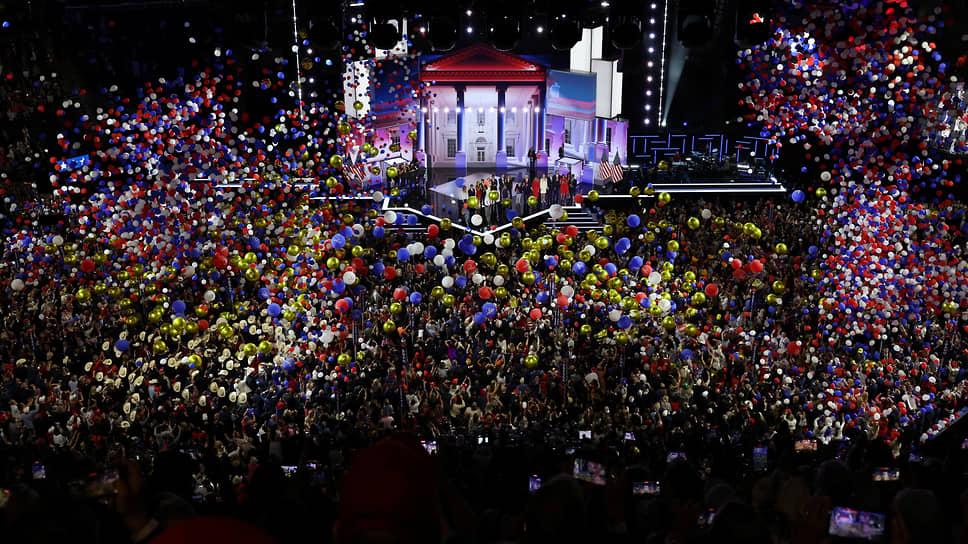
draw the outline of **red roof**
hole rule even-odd
[[[477,44],[448,54],[425,64],[421,70],[420,77],[421,81],[454,83],[467,82],[544,82],[546,78],[545,68],[525,58],[509,53],[500,51],[487,44]]]

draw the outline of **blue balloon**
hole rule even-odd
[[[615,264],[610,262],[607,262],[604,268],[610,275],[614,275],[617,271],[617,268]]]
[[[335,292],[339,294],[343,293],[345,291],[346,287],[345,283],[341,280],[337,280],[333,282],[332,290]]]
[[[642,267],[644,263],[643,259],[639,256],[634,256],[629,262],[629,268],[636,270]]]
[[[375,238],[380,238],[384,237],[385,233],[385,231],[384,227],[380,226],[376,226],[373,230],[373,234]]]
[[[409,299],[412,304],[417,304],[421,303],[422,299],[422,295],[418,292],[415,291],[410,294]]]
[[[617,325],[622,329],[627,329],[631,326],[632,322],[630,316],[623,315],[618,319]]]
[[[629,227],[635,228],[639,226],[641,222],[641,221],[638,215],[632,214],[627,219],[627,223]]]
[[[489,318],[494,318],[497,314],[497,308],[495,304],[490,302],[488,302],[482,305],[482,310],[485,316]]]
[[[791,196],[792,196],[793,201],[799,203],[803,202],[805,198],[805,193],[801,190],[798,189],[793,192]]]
[[[180,300],[178,300],[172,303],[172,311],[176,314],[184,314],[186,309],[186,303]]]
[[[484,324],[486,320],[486,316],[481,312],[476,312],[474,315],[474,321],[479,325],[480,325]]]
[[[403,262],[407,261],[410,257],[410,254],[407,248],[402,248],[398,250],[397,255],[398,260],[402,261]]]
[[[275,303],[270,303],[267,310],[269,315],[272,317],[277,317],[281,312],[281,308],[279,304]]]
[[[425,258],[428,259],[433,259],[437,254],[437,250],[435,246],[426,246],[423,253]]]
[[[406,221],[409,226],[413,226],[417,224],[418,220],[417,216],[413,214],[408,214]]]
[[[119,351],[124,352],[128,350],[130,346],[130,342],[125,339],[119,339],[115,344],[115,348]]]
[[[426,204],[421,207],[421,212],[425,215],[431,215],[433,210],[433,208],[428,204]]]
[[[295,362],[291,359],[286,359],[283,363],[283,369],[288,372],[295,370],[296,366],[295,367]]]
[[[574,263],[572,268],[574,273],[579,274],[584,274],[586,270],[586,266],[584,262],[578,261]]]
[[[467,279],[465,276],[461,275],[462,276],[458,276],[455,280],[455,283],[458,287],[463,288],[467,283]]]
[[[263,287],[259,289],[258,294],[258,298],[261,300],[266,300],[271,297],[271,293],[268,288]]]
[[[536,298],[539,303],[545,303],[549,300],[549,295],[546,291],[542,291],[537,294]]]
[[[345,237],[341,234],[337,234],[332,237],[331,242],[333,247],[338,249],[344,247],[346,243]]]

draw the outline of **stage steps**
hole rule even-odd
[[[601,225],[593,214],[583,207],[571,206],[566,208],[568,216],[566,221],[554,221],[548,216],[545,217],[545,221],[541,224],[550,229],[561,228],[571,225],[575,225],[580,231],[588,231],[601,229]]]

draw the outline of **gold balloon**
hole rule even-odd
[[[352,356],[347,353],[341,353],[337,358],[337,364],[344,366],[349,365],[352,361]]]
[[[329,164],[332,168],[337,169],[342,168],[343,164],[343,160],[342,156],[338,155],[332,155],[329,159]]]
[[[628,334],[624,331],[619,331],[615,336],[615,340],[617,344],[623,345],[629,343],[629,338]]]
[[[396,325],[393,320],[386,320],[382,325],[383,333],[390,334],[396,331]]]
[[[598,191],[593,189],[587,194],[587,198],[592,202],[596,202],[599,198],[599,196],[600,196]]]
[[[660,193],[658,198],[659,200],[662,204],[666,204],[670,202],[671,200],[671,195],[667,192],[664,192]]]
[[[153,342],[152,348],[155,353],[161,353],[166,352],[168,348],[166,343],[163,340],[159,339]]]
[[[782,281],[778,280],[777,280],[773,282],[772,287],[773,291],[778,294],[782,294],[785,290],[785,285]]]
[[[221,337],[226,340],[231,339],[234,335],[234,330],[230,325],[224,324],[218,328],[218,332]]]
[[[351,129],[351,125],[345,121],[341,122],[337,125],[338,132],[342,135],[345,135],[350,133]]]
[[[534,355],[528,355],[525,359],[525,366],[530,369],[533,369],[537,367],[539,362],[538,357]]]
[[[267,354],[272,352],[274,347],[272,343],[266,340],[262,340],[258,345],[258,351],[262,354]]]
[[[408,138],[413,141],[416,141],[418,137],[418,131],[416,130],[412,130],[408,132]]]
[[[246,270],[245,274],[245,278],[249,281],[253,282],[258,281],[261,277],[261,273],[258,268],[252,267]]]
[[[476,209],[479,205],[479,199],[475,196],[470,196],[467,200],[467,204],[469,208]]]
[[[506,288],[502,286],[498,286],[494,291],[495,296],[499,299],[503,299],[507,297],[508,293]]]
[[[701,306],[706,303],[706,298],[705,294],[701,292],[697,292],[692,296],[691,303],[696,306]]]
[[[452,221],[448,218],[443,218],[440,223],[440,228],[444,230],[449,230],[452,226]]]
[[[451,307],[453,306],[455,302],[455,298],[454,296],[450,294],[446,294],[442,299],[442,303],[443,302],[445,306]]]
[[[386,169],[386,173],[388,177],[393,178],[397,177],[398,173],[399,173],[398,170],[395,166],[391,166]]]
[[[694,217],[690,217],[687,222],[687,225],[690,229],[695,230],[699,228],[700,226],[700,221],[698,218]]]
[[[398,302],[393,302],[390,306],[390,311],[392,314],[396,314],[400,313],[403,309],[402,305]]]
[[[637,197],[640,195],[641,191],[639,187],[637,186],[632,186],[629,191],[629,194],[633,197]]]
[[[536,278],[534,272],[529,271],[522,274],[522,282],[527,285],[531,285],[535,282]]]
[[[698,327],[695,325],[690,323],[686,325],[685,329],[685,333],[690,337],[694,337],[698,335],[699,331]]]
[[[363,102],[358,100],[353,102],[353,108],[358,111],[362,110],[365,106]]]
[[[788,250],[786,244],[782,243],[777,243],[775,247],[776,253],[780,255],[784,255],[787,254]]]
[[[680,247],[679,243],[675,240],[670,240],[667,244],[667,250],[674,253],[679,251]]]
[[[825,188],[821,187],[820,187],[816,189],[816,194],[818,197],[822,197],[826,196],[827,192]]]
[[[79,302],[83,303],[89,301],[91,297],[90,291],[86,288],[81,288],[77,290],[75,295],[75,299]]]

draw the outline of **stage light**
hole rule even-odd
[[[468,16],[472,16],[473,13],[472,10],[468,9],[466,12],[467,17]]]
[[[458,31],[456,23],[452,17],[446,16],[435,16],[430,19],[430,33],[429,40],[431,47],[434,51],[449,51],[455,47],[458,39]]]
[[[470,26],[469,25],[466,29],[466,32],[469,34],[473,33],[473,28]]]
[[[538,26],[537,29],[537,33],[543,33],[543,29],[544,30],[542,26]]]
[[[399,31],[396,26],[385,21],[381,22],[375,22],[370,25],[370,29],[367,36],[368,40],[375,48],[385,50],[393,49],[400,42],[401,36]]]
[[[426,27],[420,27],[419,30],[419,32],[423,34],[424,33],[426,32]]]
[[[582,31],[577,21],[571,21],[567,20],[564,14],[551,23],[549,33],[550,40],[554,49],[560,51],[570,51],[581,39]]]
[[[445,107],[444,110],[445,113],[449,113],[449,107]]]
[[[463,110],[462,109],[461,107],[457,107],[455,110],[455,112],[459,113]]]
[[[508,51],[513,49],[518,44],[520,37],[520,26],[517,19],[506,15],[490,20],[490,43],[497,49],[503,51]]]

